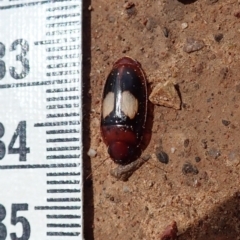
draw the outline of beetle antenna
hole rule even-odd
[[[90,179],[88,178],[92,176],[92,172],[94,171],[104,164],[104,162],[110,157],[108,157],[106,158],[100,162],[100,163],[97,167],[93,169],[91,173],[87,176],[85,180]]]

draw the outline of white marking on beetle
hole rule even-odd
[[[125,91],[122,93],[121,104],[121,108],[122,112],[131,119],[133,119],[137,113],[138,111],[138,101],[129,91]]]
[[[114,109],[114,94],[113,92],[109,92],[106,96],[103,101],[102,110],[103,118],[107,117]]]

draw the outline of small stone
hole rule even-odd
[[[90,5],[89,4],[88,10],[91,11],[93,10],[92,6]]]
[[[225,126],[231,125],[230,124],[231,122],[227,120],[222,120],[222,124]]]
[[[110,23],[114,23],[115,21],[115,17],[113,16],[108,16],[108,20]]]
[[[163,30],[164,35],[167,39],[169,35],[169,29],[165,27],[164,26]]]
[[[220,42],[222,40],[223,36],[223,34],[221,33],[217,34],[216,35],[215,33],[214,38],[216,42]]]
[[[240,153],[239,149],[234,149],[230,151],[228,155],[227,164],[228,166],[239,165],[240,159]]]
[[[161,105],[167,107],[173,108],[179,110],[181,105],[181,101],[177,91],[173,83],[174,82],[168,81],[163,84],[162,83],[158,83],[153,90],[149,97],[149,100],[154,104]]]
[[[186,29],[188,26],[188,24],[186,23],[182,23],[181,26],[182,29]]]
[[[208,151],[207,152],[208,156],[213,157],[211,158],[217,159],[221,154],[221,153],[218,149],[214,148],[212,148]]]
[[[154,183],[155,182],[150,181],[148,184],[148,187],[151,187],[149,188],[153,187]]]
[[[123,192],[126,193],[130,192],[130,188],[127,186],[123,186]]]
[[[148,31],[152,31],[154,27],[155,29],[156,25],[156,24],[154,19],[152,18],[148,18],[146,21],[146,25],[145,23],[146,28]]]
[[[196,187],[200,187],[201,185],[201,184],[196,178],[193,183],[193,186]]]
[[[202,40],[198,40],[193,38],[187,38],[186,42],[183,48],[183,51],[187,52],[188,53],[189,53],[201,50],[205,45],[205,44]]]
[[[136,14],[135,4],[132,2],[126,2],[123,6],[125,9],[128,15],[128,16],[132,16]]]
[[[161,163],[168,164],[169,160],[169,158],[167,154],[165,152],[161,151],[159,152],[157,152],[156,155],[157,158]]]
[[[189,174],[193,174],[195,175],[199,173],[197,172],[199,172],[197,168],[190,163],[188,162],[187,162],[183,165],[182,170],[183,174],[185,175]]]
[[[132,16],[136,15],[137,13],[135,6],[132,7],[128,9],[126,9],[126,11],[129,17]]]
[[[173,146],[171,149],[171,153],[174,154],[176,150]]]
[[[184,142],[184,146],[186,149],[189,145],[189,139],[185,139]]]
[[[88,156],[92,158],[96,156],[97,153],[96,150],[95,150],[91,148],[90,148],[87,154],[88,154]]]
[[[151,155],[149,154],[145,154],[147,155],[143,155],[141,158],[144,160],[142,161],[148,161],[151,157]]]
[[[201,158],[199,157],[195,157],[195,161],[198,162],[202,161],[201,160]]]

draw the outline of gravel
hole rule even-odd
[[[199,173],[197,172],[199,172],[197,168],[190,163],[188,162],[184,163],[184,164],[182,168],[182,171],[184,175],[193,174],[195,175]]]
[[[187,38],[186,41],[185,46],[184,44],[183,51],[189,53],[190,53],[201,50],[205,45],[205,43],[201,40],[200,40],[190,37],[191,38]]]

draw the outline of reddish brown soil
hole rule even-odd
[[[84,61],[84,145],[85,157],[84,162],[85,176],[92,172],[92,177],[85,181],[84,217],[85,221],[85,239],[114,239],[118,240],[143,239],[159,239],[165,228],[175,220],[177,224],[179,240],[211,240],[240,239],[240,129],[240,2],[236,0],[201,0],[195,1],[159,0],[131,1],[136,5],[126,9],[125,1],[107,0],[84,1],[83,35]],[[182,99],[182,109],[178,110],[155,105],[152,116],[153,120],[150,143],[142,155],[151,154],[151,159],[135,172],[127,182],[118,181],[108,174],[115,165],[109,158],[100,167],[99,164],[109,156],[99,133],[102,88],[114,62],[125,55],[130,56],[140,62],[146,74],[150,90],[158,83],[173,79],[177,85]],[[204,41],[205,47],[198,51],[191,53],[184,52],[183,47],[188,36]],[[155,155],[160,147],[169,157],[169,164],[164,164],[158,161]],[[183,165],[188,162],[194,166],[199,172],[187,173],[182,171]],[[91,148],[97,151],[97,156],[91,159],[85,154]],[[183,23],[187,23],[187,28],[183,29]],[[202,160],[196,162],[196,156]],[[223,39],[216,34],[223,34]]]

